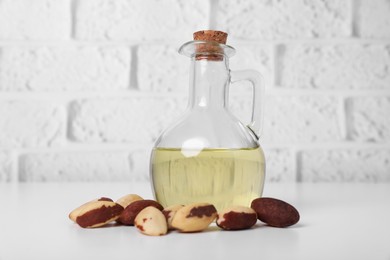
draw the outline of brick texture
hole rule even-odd
[[[8,47],[2,49],[0,59],[0,90],[7,91],[72,91],[95,90],[122,90],[129,87],[130,66],[131,62],[130,53],[130,49],[126,48],[112,47],[91,47],[69,48],[50,47],[30,48],[22,48]]]
[[[245,44],[239,43],[232,46],[236,49],[236,53],[229,61],[229,65],[231,70],[255,70],[259,72],[263,76],[266,89],[274,85],[274,72],[273,53],[273,49],[270,45],[266,44]],[[230,90],[232,95],[237,94],[244,93],[242,92],[252,91],[251,85],[249,82],[241,81],[235,83]]]
[[[189,75],[190,59],[179,54],[178,51],[179,46],[175,47],[166,45],[143,45],[138,48],[138,57],[139,61],[138,72],[138,79],[139,89],[143,91],[172,92],[183,92],[185,93],[189,91]]]
[[[70,136],[75,140],[79,142],[95,143],[104,142],[120,143],[123,142],[134,142],[147,143],[154,142],[161,132],[173,122],[184,110],[186,103],[180,99],[128,98],[130,99],[114,99],[110,100],[102,99],[77,101],[72,104],[71,109],[72,118],[70,124]]]
[[[350,98],[347,103],[348,107],[348,119],[350,120],[349,125],[349,136],[352,140],[361,141],[379,142],[390,141],[390,97],[361,97],[359,98]]]
[[[149,169],[151,153],[153,146],[152,144],[148,144],[146,145],[145,145],[144,149],[137,149],[131,152],[130,154],[131,166],[134,178],[137,181],[149,181],[150,179],[150,173]]]
[[[138,69],[138,82],[140,90],[147,91],[172,92],[188,92],[189,77],[190,59],[177,53],[180,46],[160,45],[155,45],[147,44],[139,47],[137,53],[139,62]],[[258,71],[264,76],[266,84],[269,88],[273,83],[273,72],[272,49],[269,45],[253,44],[238,44],[234,46],[237,54],[229,59],[229,65],[230,69],[235,70],[253,69]],[[241,82],[237,82],[231,90],[234,93],[241,93],[251,90],[249,83]]]
[[[5,102],[0,101],[0,146],[3,148],[30,147],[39,147],[57,145],[64,143],[66,125],[64,108],[53,103],[36,101],[36,102],[31,101]]]
[[[296,175],[295,158],[294,153],[287,149],[264,149],[265,156],[266,162],[266,182],[296,182]]]
[[[26,0],[2,0],[0,3],[0,39],[11,40],[42,40],[65,39],[69,39],[71,32],[71,15],[70,0],[36,0],[32,1]]]
[[[390,63],[390,45],[374,44],[342,44],[338,45],[291,45],[285,48],[279,48],[279,53],[280,79],[279,83],[282,87],[301,88],[342,89],[390,89],[390,74],[388,70]]]
[[[28,154],[21,156],[20,171],[19,179],[23,182],[38,181],[118,181],[131,180],[132,178],[128,154],[124,152],[64,152],[62,153]]]
[[[355,0],[357,7],[357,29],[359,36],[366,38],[385,38],[390,39],[390,2],[387,0],[372,0],[368,1],[362,0]]]
[[[4,182],[11,181],[12,179],[12,169],[13,161],[11,157],[11,154],[6,152],[0,152],[0,182]]]
[[[261,137],[262,142],[267,143],[303,143],[333,141],[337,141],[343,138],[340,128],[340,124],[337,113],[338,100],[332,97],[320,96],[315,97],[305,96],[265,96],[265,114],[263,126],[263,133]],[[230,103],[231,110],[243,123],[248,124],[250,120],[252,106],[251,108],[250,96],[233,99]]]
[[[259,141],[265,152],[267,169],[266,182],[322,181],[333,182],[390,182],[389,160],[390,144],[390,0],[185,0],[0,0],[0,182],[89,181],[148,181],[150,153],[154,143],[161,133],[185,112],[189,90],[190,59],[177,53],[181,44],[192,40],[192,33],[198,30],[213,29],[228,31],[229,35],[227,43],[236,49],[236,54],[228,60],[232,71],[249,69],[258,71],[264,76],[266,92],[261,102],[264,106],[263,130]],[[228,95],[230,111],[246,125],[251,121],[253,96],[250,82],[240,81],[230,86]]]
[[[136,41],[145,40],[188,40],[192,32],[206,28],[208,24],[209,6],[209,2],[205,0],[191,0],[187,1],[173,0],[162,1],[154,0],[83,0],[78,2],[76,10],[76,37],[79,39],[97,39],[120,40],[132,40]],[[187,38],[182,37],[187,35]]]
[[[321,151],[305,151],[300,154],[301,174],[301,179],[305,182],[371,182],[390,181],[390,150],[379,150],[375,149],[365,150],[342,150]]]
[[[349,8],[350,2],[346,0],[336,1],[319,1],[321,0],[309,1],[300,0],[292,1],[287,0],[277,1],[259,1],[255,0],[245,1],[236,0],[232,1],[218,1],[217,17],[216,20],[219,29],[226,30],[236,37],[242,39],[257,39],[262,40],[266,39],[303,38],[318,38],[345,37],[351,35],[351,29],[350,25],[351,21]]]

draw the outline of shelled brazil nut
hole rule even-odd
[[[197,232],[201,231],[205,229],[213,222],[217,215],[217,211],[213,204],[206,203],[192,203],[194,204],[187,205],[179,209],[174,216],[171,223],[172,227],[184,233],[191,232]]]
[[[278,199],[272,198],[262,197],[264,198],[258,198],[252,201],[251,206],[256,212],[259,220],[271,226],[276,227],[287,227],[295,224],[299,221],[300,217],[298,210],[287,202]]]
[[[71,211],[69,218],[83,228],[94,228],[103,226],[115,220],[120,224],[127,225],[135,225],[138,230],[143,234],[153,236],[158,236],[167,234],[168,230],[176,230],[182,233],[200,232],[206,229],[215,219],[215,224],[222,229],[229,231],[236,230],[248,229],[254,226],[258,219],[271,227],[277,227],[281,228],[290,226],[295,224],[299,221],[300,217],[298,210],[290,204],[284,201],[273,198],[258,198],[253,200],[250,207],[246,207],[237,205],[233,205],[218,212],[213,204],[205,203],[195,203],[187,205],[174,205],[164,208],[157,201],[151,200],[145,200],[140,196],[136,194],[129,194],[120,198],[114,203],[112,199],[105,197],[95,199],[84,204]]]
[[[246,229],[250,228],[256,224],[257,220],[257,215],[255,211],[251,208],[242,206],[231,206],[226,208],[220,212],[218,212],[218,216],[216,222],[217,226],[225,230],[239,230]]]

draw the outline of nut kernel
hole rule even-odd
[[[183,207],[184,207],[184,205],[176,204],[178,205],[174,205],[164,208],[164,210],[162,212],[166,218],[167,220],[169,230],[170,229],[174,229],[172,225],[172,222],[173,218],[177,211]]]
[[[128,194],[120,198],[115,202],[121,205],[121,206],[125,208],[131,203],[135,201],[142,200],[143,200],[143,198],[136,194]]]
[[[167,233],[168,229],[167,222],[165,217],[161,211],[153,206],[148,206],[139,212],[134,221],[134,225],[140,230],[140,232],[146,235],[155,236],[165,235]]]
[[[218,226],[225,230],[240,230],[250,228],[257,223],[257,217],[256,213],[252,208],[240,206],[233,206],[226,208],[220,212],[218,212],[218,216],[216,222],[217,226]]]
[[[256,212],[258,219],[267,224],[274,227],[287,227],[295,224],[299,221],[300,217],[299,212],[293,206],[286,202],[273,198],[267,198],[258,198],[252,201],[251,206]]]
[[[118,219],[118,223],[119,222],[125,225],[134,225],[134,221],[139,212],[145,208],[149,206],[152,206],[160,210],[160,212],[164,208],[157,202],[153,200],[139,200],[131,203],[124,209],[122,213]]]
[[[110,222],[115,220],[119,217],[123,210],[122,206],[114,202],[110,201],[96,201],[87,204],[81,209],[79,215],[76,219],[76,223],[80,225],[81,227],[86,228],[93,228],[102,226]]]
[[[181,232],[197,232],[201,231],[205,229],[213,222],[217,215],[217,211],[213,205],[208,203],[195,203],[183,207],[177,211],[173,218],[172,223],[171,222],[173,228],[177,229]]]
[[[80,215],[80,212],[87,204],[98,201],[110,201],[112,202],[113,200],[109,198],[105,197],[100,197],[102,198],[95,199],[91,201],[87,202],[83,204],[77,208],[71,211],[68,216],[73,222],[76,222],[77,217]]]

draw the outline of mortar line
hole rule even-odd
[[[217,20],[216,13],[217,15],[218,1],[220,0],[210,0],[209,2],[210,8],[209,17],[209,29],[212,30],[216,30],[217,28]]]
[[[351,103],[349,99],[345,97],[344,106],[346,121],[346,140],[350,141],[354,140],[352,138],[352,124],[353,124],[351,116]]]
[[[74,116],[72,101],[68,101],[65,105],[66,109],[66,114],[65,125],[65,138],[68,146],[70,144],[73,139],[73,138],[71,134],[71,123]]]
[[[22,155],[19,150],[18,153],[16,155],[16,177],[14,182],[16,183],[20,183],[21,181],[21,169],[23,168],[22,165],[22,161],[21,159]]]
[[[139,62],[138,55],[138,46],[132,46],[130,52],[131,50],[131,59],[129,77],[130,75],[129,88],[130,89],[135,90],[139,89],[138,80],[138,66]]]
[[[19,182],[19,155],[17,151],[16,150],[12,150],[14,151],[11,151],[12,164],[11,175],[11,183],[15,183]]]
[[[346,97],[342,96],[339,96],[338,99],[337,113],[337,117],[339,121],[339,127],[341,135],[341,138],[345,140],[348,140],[348,125],[347,127],[348,122],[347,118],[346,111],[345,107]]]
[[[302,173],[301,156],[302,152],[300,150],[294,149],[294,164],[293,164],[295,171],[296,176],[295,177],[295,182],[298,182],[296,183],[302,182]]]
[[[274,70],[273,75],[273,85],[274,83],[272,90],[277,90],[276,87],[277,86],[281,84],[281,63],[282,57],[280,57],[284,54],[285,48],[285,46],[280,44],[275,44],[273,47],[273,58],[274,62],[273,69]]]
[[[358,39],[359,37],[359,25],[358,27],[359,19],[360,19],[359,16],[358,11],[360,4],[359,0],[350,0],[351,9],[350,7],[351,13],[350,12],[351,19],[351,25],[352,37]]]
[[[76,39],[76,21],[77,19],[76,14],[78,2],[77,1],[79,0],[71,0],[70,4],[70,8],[71,26],[71,39],[74,40]]]

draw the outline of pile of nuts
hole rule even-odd
[[[146,235],[158,236],[167,234],[168,230],[177,230],[184,233],[191,232],[198,232],[204,230],[215,220],[218,227],[227,230],[237,230],[248,229],[255,225],[258,219],[272,227],[287,227],[297,223],[300,217],[298,211],[291,205],[283,201],[272,198],[259,198],[252,200],[251,207],[237,206],[232,206],[218,212],[212,204],[206,203],[195,203],[187,205],[173,205],[165,208],[156,201],[152,200],[145,200],[141,197],[135,194],[129,194],[122,197],[115,202],[111,199],[103,197],[86,203],[75,209],[69,214],[69,218],[83,228],[94,228],[102,226],[114,221],[120,224],[127,225],[134,225],[142,233]]]

